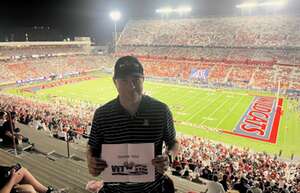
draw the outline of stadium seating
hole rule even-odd
[[[299,34],[293,32],[299,31],[299,26],[300,18],[297,16],[253,16],[251,17],[233,17],[211,18],[164,20],[133,20],[128,23],[118,43],[120,45],[147,45],[170,46],[213,46],[236,47],[267,47],[300,46],[300,41]]]
[[[107,67],[111,68],[114,58],[105,56],[95,55],[88,55],[90,56],[82,55],[77,55],[73,56],[64,56],[34,59],[30,58],[20,60],[16,60],[0,61],[0,72],[4,72],[0,76],[0,81],[3,82],[17,81],[21,80],[32,79],[42,77],[48,77],[54,74],[58,76],[74,72],[80,72],[78,73],[86,72],[94,70],[99,70],[103,68]]]
[[[70,153],[75,156],[71,158],[67,158],[66,144],[63,142],[49,137],[46,133],[34,130],[23,125],[19,125],[26,134],[31,136],[31,139],[35,142],[37,150],[39,151],[30,153],[24,152],[22,156],[16,157],[0,149],[0,163],[3,165],[11,165],[17,162],[29,169],[33,174],[42,184],[55,186],[57,188],[61,188],[65,189],[70,193],[89,193],[85,189],[87,182],[91,180],[102,180],[98,178],[92,177],[88,172],[85,153],[86,149],[86,143],[77,144],[71,143],[70,146]],[[186,193],[190,191],[198,192],[205,190],[205,186],[193,183],[175,176],[170,176],[174,182],[177,193]],[[55,150],[54,156],[51,156],[56,159],[48,159],[38,152],[47,152]]]
[[[178,139],[180,143],[181,150],[175,160],[179,160],[172,163],[181,168],[180,171],[184,171],[184,168],[189,168],[189,174],[191,179],[199,176],[209,180],[211,180],[214,175],[221,177],[224,175],[231,176],[227,181],[230,189],[236,184],[238,179],[242,178],[246,179],[246,183],[248,187],[252,186],[256,182],[260,183],[260,188],[264,190],[263,192],[273,191],[276,192],[280,192],[280,190],[287,189],[287,187],[291,187],[290,192],[298,192],[300,189],[300,185],[298,181],[300,177],[299,169],[300,165],[297,165],[297,162],[289,162],[273,158],[269,155],[265,153],[258,153],[252,152],[248,149],[244,149],[230,146],[194,136],[179,135]],[[271,181],[274,185],[269,185]],[[285,184],[285,189],[283,184]]]
[[[26,46],[25,45],[21,46],[0,46],[0,57],[16,57],[14,58],[23,57],[30,57],[40,55],[40,56],[44,56],[56,54],[77,54],[86,53],[86,51],[84,47],[79,45],[30,45]]]
[[[101,69],[108,69],[111,73],[116,55],[136,55],[143,63],[147,77],[170,79],[208,86],[217,85],[245,88],[275,90],[280,80],[280,88],[287,90],[300,90],[300,42],[299,29],[300,18],[296,16],[255,16],[251,17],[236,17],[214,18],[165,20],[134,20],[129,22],[122,33],[118,42],[117,52],[114,56],[108,55],[91,55],[81,46],[56,46],[0,47],[0,83],[12,82],[43,77],[49,77],[53,75],[62,76],[69,73],[77,72],[81,73]],[[54,184],[58,187],[65,188],[71,188],[71,192],[85,192],[84,187],[86,183],[91,177],[87,172],[87,167],[85,161],[85,148],[86,140],[80,139],[82,134],[87,134],[91,126],[90,122],[96,106],[91,104],[74,101],[70,101],[54,96],[48,96],[48,103],[34,101],[20,97],[0,94],[0,107],[6,110],[15,108],[19,122],[24,117],[29,117],[28,127],[23,125],[25,134],[30,136],[43,155],[47,155],[55,150],[56,155],[53,162],[46,159],[39,154],[24,154],[24,158],[16,158],[0,149],[0,162],[10,164],[18,160],[32,171],[45,184]],[[278,160],[264,153],[253,153],[248,150],[225,145],[200,138],[181,135],[179,139],[181,147],[176,160],[180,170],[177,174],[183,178],[173,177],[177,190],[182,193],[204,191],[204,185],[189,182],[194,181],[200,182],[207,180],[211,180],[213,175],[221,177],[225,174],[232,176],[228,181],[231,189],[246,172],[249,186],[258,181],[265,187],[270,188],[275,191],[285,185],[291,188],[290,192],[299,192],[300,166],[286,161]],[[53,135],[66,141],[66,134],[71,131],[77,131],[73,136],[76,142],[70,144],[71,152],[76,154],[80,161],[66,158],[65,142],[52,138]],[[207,77],[201,80],[191,76],[193,69],[201,71],[208,71]],[[67,83],[68,82],[51,82],[44,87],[52,87]],[[204,170],[209,170],[211,175],[204,176]],[[271,186],[274,181],[279,183]]]

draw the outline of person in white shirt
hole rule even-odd
[[[248,193],[262,193],[262,190],[260,188],[260,183],[257,181],[255,181],[254,184],[254,186],[250,188],[247,192]]]
[[[213,177],[213,181],[208,182],[207,185],[207,191],[206,189],[205,193],[225,193],[225,191],[221,183],[218,182],[218,178],[215,174]]]

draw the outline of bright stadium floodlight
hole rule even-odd
[[[274,1],[269,1],[263,2],[258,5],[261,7],[266,7],[268,6],[273,7],[271,6],[276,7],[281,7],[286,5],[287,4],[287,0],[272,0]]]
[[[121,13],[118,11],[112,11],[111,13],[110,11],[110,16],[113,21],[118,21],[121,17]]]
[[[174,11],[175,10],[170,7],[164,7],[166,8],[161,8],[156,10],[156,13],[168,14],[174,12]]]
[[[181,6],[177,8],[166,7],[158,9],[156,9],[156,13],[158,13],[162,15],[166,15],[168,16],[170,14],[174,13],[182,15],[187,13],[191,12],[192,8],[188,6]]]
[[[236,8],[241,8],[242,9],[247,8],[245,9],[250,8],[254,8],[258,6],[258,3],[254,2],[250,2],[248,3],[244,3],[237,5],[236,4]]]
[[[116,53],[117,45],[117,21],[120,20],[121,16],[121,13],[118,11],[112,11],[111,13],[110,11],[110,16],[111,18],[114,22],[114,49]]]
[[[288,1],[289,0],[268,0],[270,1],[259,2],[261,3],[253,2],[248,2],[237,5],[236,4],[236,8],[247,9],[249,9],[259,7],[282,7],[286,5]]]
[[[192,8],[188,6],[181,6],[176,9],[175,10],[177,13],[182,14],[191,12]]]

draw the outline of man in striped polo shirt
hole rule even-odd
[[[115,65],[113,81],[118,92],[118,97],[97,109],[94,115],[88,146],[87,156],[89,172],[94,176],[98,176],[107,166],[106,161],[101,159],[101,144],[125,144],[154,143],[155,157],[151,162],[155,167],[155,181],[146,183],[105,183],[104,187],[99,191],[102,193],[168,193],[174,192],[174,187],[173,182],[163,173],[167,170],[169,163],[168,156],[163,154],[162,150],[164,141],[168,152],[178,145],[176,145],[176,135],[174,127],[172,115],[167,105],[148,96],[142,94],[143,90],[144,76],[143,67],[136,57],[126,56],[118,59]]]

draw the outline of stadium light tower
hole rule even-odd
[[[167,16],[167,17],[171,14],[179,14],[181,16],[185,14],[187,14],[191,12],[192,10],[193,9],[189,6],[180,6],[176,8],[168,7],[167,7],[156,9],[156,13],[161,14],[161,16]]]
[[[236,8],[247,9],[251,8],[255,8],[259,5],[257,4],[259,3],[253,2],[249,3],[245,3],[237,5],[236,4]]]
[[[175,10],[177,13],[182,14],[188,13],[192,11],[192,8],[188,6],[181,6],[176,9]]]
[[[110,11],[110,16],[111,18],[114,22],[114,50],[116,53],[117,45],[117,23],[120,19],[121,17],[121,13],[118,11],[112,11],[111,13]]]
[[[253,1],[247,2],[237,5],[236,4],[236,8],[244,9],[247,8],[245,9],[250,8],[265,7],[281,7],[285,6],[288,2],[288,0],[264,0],[266,1],[259,2]]]
[[[156,13],[167,14],[169,14],[173,12],[173,9],[170,7],[163,7],[165,8],[156,9]]]

